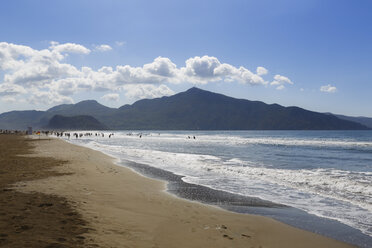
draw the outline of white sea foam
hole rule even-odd
[[[268,136],[260,137],[245,137],[230,135],[208,135],[202,134],[197,136],[197,141],[201,143],[212,144],[237,145],[246,145],[250,144],[257,145],[290,146],[302,146],[325,147],[361,148],[372,148],[372,141],[360,141],[352,139],[326,138],[309,138],[287,137],[266,137]],[[133,140],[137,140],[140,134],[143,138],[144,142],[162,141],[163,142],[184,142],[188,137],[192,138],[194,135],[190,130],[190,133],[167,133],[145,132],[137,132],[115,132],[115,138]],[[99,132],[105,134],[106,138],[111,132]],[[86,132],[77,132],[81,134]]]
[[[223,136],[219,136],[217,135],[212,137],[204,136],[198,137],[202,141],[213,142],[234,145],[261,144],[263,145],[286,146],[304,146],[327,147],[350,147],[348,148],[357,147],[361,147],[372,148],[372,142],[366,141],[343,140],[331,139],[323,139],[319,138],[307,139],[289,138],[261,137],[245,137]]]
[[[319,194],[329,197],[333,197],[342,200],[351,202],[372,212],[372,189],[371,185],[372,173],[366,172],[353,172],[329,169],[301,170],[275,169],[255,166],[252,162],[240,160],[236,158],[225,161],[215,156],[180,153],[174,153],[150,150],[136,149],[126,149],[118,147],[123,155],[137,161],[175,172],[181,175],[188,175],[203,174],[206,172],[214,173],[233,178],[238,177],[261,180],[274,183],[288,187],[295,188],[308,192]]]
[[[350,139],[344,139],[342,140],[334,138],[316,138],[302,139],[286,137],[245,137],[226,135],[202,135],[204,134],[197,136],[199,142],[213,143],[233,145],[259,144],[268,145],[298,146],[312,146],[323,147],[327,146],[338,147],[365,147],[372,148],[372,141],[357,141]],[[185,134],[173,134],[163,133],[160,135],[157,133],[148,133],[144,133],[147,139],[153,140],[158,138],[169,141],[175,140],[174,141],[184,140],[188,136],[192,137],[192,131],[189,135]],[[118,134],[120,138],[126,138],[133,139],[138,137],[139,132],[135,132],[130,136],[125,133],[120,133]]]
[[[230,146],[260,145],[281,146],[311,146],[328,148],[333,147],[368,149],[372,148],[372,142],[364,141],[310,138],[312,139],[298,138],[274,137],[252,138],[223,135],[198,135],[195,140],[187,138],[188,134],[156,133],[143,133],[140,140],[137,133],[129,135],[119,131],[111,141],[94,138],[84,138],[80,141],[73,142],[84,142],[84,145],[108,153],[117,157],[142,163],[172,172],[176,174],[185,176],[184,181],[234,193],[250,196],[257,196],[264,199],[296,207],[316,215],[337,220],[360,230],[366,234],[372,236],[372,188],[371,184],[372,178],[372,172],[364,171],[352,171],[330,168],[288,169],[273,167],[268,164],[254,162],[238,157],[220,157],[218,153],[211,155],[183,152],[157,151],[157,145],[179,146],[183,147],[189,144]]]

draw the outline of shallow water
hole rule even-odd
[[[99,150],[124,160],[129,160],[145,164],[183,176],[182,181],[245,196],[252,196],[297,208],[314,215],[338,221],[356,229],[372,237],[372,131],[150,131],[142,132],[116,131],[112,137],[108,138],[109,132],[103,132],[105,136],[95,136],[92,130],[93,136],[84,136],[78,139],[71,138],[71,142]]]

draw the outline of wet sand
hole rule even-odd
[[[295,228],[266,217],[239,214],[175,197],[165,192],[166,186],[163,181],[146,178],[129,169],[115,165],[112,158],[93,150],[69,144],[60,140],[43,140],[29,141],[35,146],[33,155],[27,155],[31,157],[42,157],[48,159],[52,158],[56,161],[66,161],[53,168],[50,175],[40,177],[36,180],[15,183],[14,188],[24,195],[34,191],[38,194],[49,195],[63,199],[67,199],[70,207],[74,206],[77,212],[77,217],[82,218],[79,228],[85,232],[72,237],[80,236],[80,244],[85,246],[118,247],[279,247],[353,247],[343,243]]]
[[[84,244],[84,239],[83,234],[88,232],[89,230],[81,216],[73,207],[73,203],[62,197],[56,195],[44,194],[40,192],[20,192],[12,189],[13,183],[18,183],[19,187],[23,187],[25,183],[30,180],[35,180],[52,177],[64,176],[68,174],[58,172],[53,168],[64,166],[65,162],[51,158],[29,157],[32,147],[29,141],[25,140],[22,136],[14,135],[0,135],[0,247],[94,247],[94,245],[89,246]]]
[[[256,197],[234,194],[224,191],[214,189],[200,185],[188,183],[183,180],[183,176],[177,175],[171,172],[167,171],[147,165],[127,160],[121,160],[119,164],[132,169],[147,177],[152,178],[159,179],[167,182],[167,192],[182,198],[215,206],[237,213],[251,214],[265,216],[298,228],[322,235],[344,242],[367,248],[371,247],[372,238],[351,227],[334,220],[319,217],[308,213],[302,210],[288,206],[264,200]]]

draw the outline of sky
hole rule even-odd
[[[152,98],[170,95],[195,87],[239,98],[262,101],[269,104],[276,103],[286,106],[297,106],[314,111],[359,116],[372,117],[372,1],[366,0],[231,0],[225,1],[211,0],[186,1],[164,0],[151,1],[137,0],[22,0],[3,0],[0,7],[0,113],[15,110],[45,110],[61,103],[76,103],[83,100],[94,99],[107,106],[119,107],[143,98]]]

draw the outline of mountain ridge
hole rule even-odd
[[[118,108],[110,108],[103,105],[94,100],[87,100],[72,104],[64,104],[55,106],[45,111],[13,111],[0,114],[0,129],[6,129],[13,128],[24,129],[29,125],[36,128],[45,127],[53,116],[58,115],[68,117],[85,115],[93,117],[110,129],[123,129],[196,130],[355,130],[367,130],[366,126],[354,121],[342,119],[336,116],[307,110],[295,106],[285,107],[275,103],[270,105],[260,101],[252,101],[245,99],[238,99],[194,87],[171,96],[152,99],[142,99],[130,105],[126,104]]]
[[[110,123],[116,129],[161,129],[180,130],[184,129],[199,130],[316,130],[365,129],[367,128],[357,123],[341,120],[334,116],[330,116],[296,107],[284,107],[277,104],[273,104],[269,105],[260,101],[252,101],[244,99],[237,99],[223,95],[203,90],[194,87],[186,91],[170,96],[154,99],[146,99],[140,100],[131,105],[125,105],[120,108],[120,114],[117,113],[116,123]]]
[[[372,128],[372,118],[368,117],[359,116],[357,117],[341,115],[337,114],[332,114],[334,115],[340,119],[348,120],[350,121],[357,122],[370,128]]]

